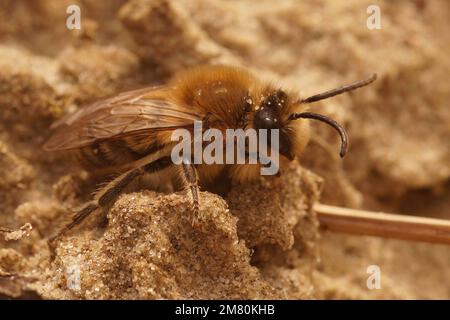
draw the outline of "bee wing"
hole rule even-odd
[[[105,139],[116,139],[128,135],[150,132],[157,130],[175,129],[181,127],[191,126],[195,120],[202,120],[205,115],[190,108],[168,101],[166,89],[156,88],[147,88],[123,93],[115,97],[97,102],[61,119],[52,126],[54,131],[49,140],[44,144],[44,148],[49,151],[81,148]]]

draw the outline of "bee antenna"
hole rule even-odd
[[[300,100],[299,102],[302,103],[310,103],[329,98],[340,94],[360,88],[367,85],[371,83],[377,79],[377,75],[378,74],[374,73],[367,78],[363,80],[357,81],[348,85],[344,85],[344,86],[327,91],[316,95],[311,96],[305,99]]]
[[[296,120],[302,118],[312,119],[321,121],[329,125],[335,129],[339,134],[341,139],[340,158],[344,157],[347,152],[348,148],[348,137],[347,133],[343,127],[338,123],[334,120],[324,115],[319,114],[310,112],[304,112],[300,113],[294,113],[289,116],[288,120]]]

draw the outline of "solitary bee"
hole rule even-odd
[[[368,85],[376,79],[376,73],[366,79],[304,99],[262,81],[247,71],[238,68],[223,66],[201,66],[176,74],[166,86],[148,88],[122,93],[112,98],[100,101],[63,118],[52,126],[55,131],[43,147],[47,150],[64,150],[75,149],[80,160],[90,170],[110,169],[120,174],[99,191],[73,218],[71,222],[49,240],[50,246],[58,238],[78,224],[95,210],[110,206],[128,185],[143,174],[158,174],[163,172],[166,178],[179,177],[182,186],[191,193],[194,215],[199,211],[199,183],[213,182],[220,175],[227,175],[232,181],[247,182],[258,177],[261,164],[195,164],[187,162],[176,165],[171,159],[171,151],[176,143],[171,138],[172,132],[179,128],[193,129],[194,122],[202,121],[204,131],[212,127],[223,131],[230,129],[279,129],[279,152],[281,163],[293,160],[302,153],[309,140],[309,124],[306,119],[319,120],[331,126],[339,133],[341,140],[340,154],[342,158],[347,153],[348,143],[347,134],[343,127],[329,117],[304,110],[307,104],[324,99]]]

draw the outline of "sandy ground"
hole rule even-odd
[[[315,202],[450,219],[450,71],[448,22],[450,18],[450,3],[446,1],[281,1],[212,1],[114,0],[109,2],[62,0],[3,0],[0,4],[0,227],[18,228],[29,222],[34,229],[19,240],[0,238],[0,297],[79,299],[175,298],[384,299],[450,298],[450,246],[321,233],[312,206]],[[192,229],[186,207],[187,198],[183,192],[164,194],[136,189],[124,194],[106,214],[110,223],[101,225],[102,217],[93,217],[58,245],[56,260],[50,262],[46,241],[94,191],[98,181],[76,166],[66,154],[43,152],[41,145],[49,135],[51,123],[63,115],[99,98],[127,89],[163,83],[177,70],[204,63],[244,66],[264,77],[307,96],[361,78],[375,71],[379,76],[377,82],[361,91],[317,103],[313,109],[334,117],[348,128],[351,144],[348,156],[342,161],[337,157],[338,141],[331,129],[313,124],[313,138],[300,161],[279,179],[262,179],[253,185],[234,185],[228,194],[221,196],[202,190],[201,230]],[[82,30],[66,29],[67,6],[77,3],[82,10]],[[367,8],[371,3],[380,6],[382,29],[370,31],[366,26]],[[381,271],[381,289],[369,290],[366,284],[369,265],[378,265]]]

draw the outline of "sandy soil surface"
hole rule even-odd
[[[23,230],[0,238],[0,297],[69,299],[192,298],[389,299],[450,298],[450,247],[368,237],[337,235],[321,232],[312,205],[319,200],[328,204],[450,219],[450,35],[449,31],[450,5],[449,1],[302,1],[136,0],[113,0],[106,2],[87,0],[1,0],[0,10],[0,226]],[[317,103],[313,109],[333,117],[348,128],[352,144],[344,162],[336,154],[339,141],[332,130],[313,123],[313,138],[300,161],[279,179],[263,179],[251,185],[237,185],[221,196],[202,190],[201,230],[192,229],[187,210],[187,198],[183,192],[164,194],[136,188],[123,195],[106,214],[108,225],[100,215],[94,216],[58,244],[56,259],[50,263],[46,241],[90,196],[99,181],[81,169],[65,154],[44,152],[41,147],[50,132],[50,124],[63,115],[99,98],[128,89],[163,83],[175,72],[187,67],[205,63],[244,66],[260,75],[306,96],[362,78],[372,72],[378,72],[378,81],[363,90]],[[66,29],[67,7],[77,3],[81,9],[82,30]],[[366,26],[367,8],[371,3],[380,6],[382,29],[369,30]],[[369,265],[378,265],[381,271],[381,289],[369,290],[366,284]]]

